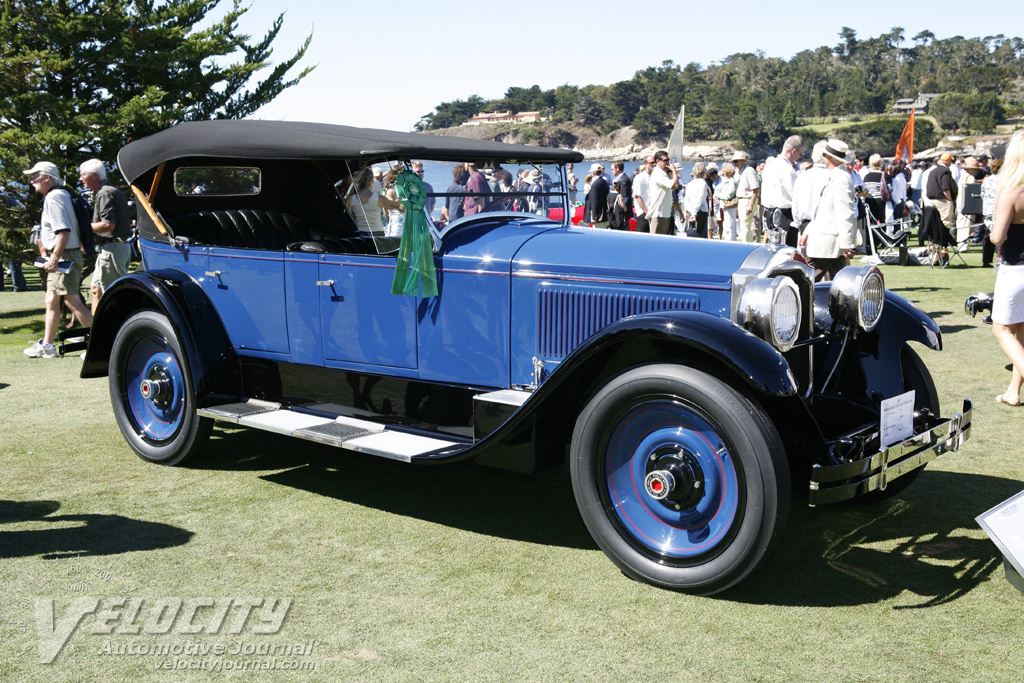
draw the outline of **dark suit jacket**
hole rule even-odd
[[[584,223],[606,222],[609,220],[607,199],[609,192],[608,182],[601,175],[592,181],[589,193],[586,198],[584,216]]]

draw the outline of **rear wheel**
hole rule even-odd
[[[789,468],[779,436],[761,407],[713,376],[691,368],[666,364],[636,367],[612,379],[588,402],[577,422],[572,441],[571,469],[574,491],[581,514],[596,542],[614,563],[629,577],[663,587],[698,594],[712,594],[726,589],[744,579],[770,556],[785,525],[790,503]]]
[[[211,432],[213,421],[196,415],[194,390],[184,362],[180,343],[166,316],[152,310],[144,310],[133,315],[122,325],[114,341],[109,367],[109,390],[116,420],[125,438],[134,451],[144,460],[165,465],[177,465],[200,453]]]

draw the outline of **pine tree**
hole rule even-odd
[[[219,21],[198,29],[222,0],[0,0],[0,193],[29,203],[26,211],[5,209],[0,215],[0,252],[13,253],[27,244],[27,229],[38,220],[38,196],[28,193],[22,171],[41,159],[54,162],[72,185],[77,181],[77,164],[94,157],[112,163],[123,144],[185,120],[246,117],[309,74],[312,66],[288,77],[307,50],[311,36],[286,60],[274,63],[272,45],[282,27],[282,13],[259,41],[238,32],[238,19],[248,10],[237,0]]]

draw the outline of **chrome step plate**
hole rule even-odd
[[[205,408],[197,411],[199,415],[244,426],[400,461],[410,462],[415,458],[425,458],[450,454],[453,450],[464,450],[467,444],[454,441],[390,430],[384,425],[375,422],[344,416],[333,418],[282,408],[276,403],[254,400],[240,402]]]
[[[523,405],[529,397],[534,394],[531,392],[513,389],[504,389],[501,390],[475,395],[474,400],[479,401],[504,404],[517,407]]]
[[[213,406],[197,410],[199,416],[212,418],[218,420],[236,423],[243,417],[255,414],[279,410],[281,404],[253,399],[248,399],[241,402]]]

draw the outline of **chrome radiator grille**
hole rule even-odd
[[[539,294],[538,319],[538,355],[547,358],[559,358],[567,355],[592,334],[626,317],[655,311],[672,310],[700,310],[699,296],[691,295],[658,296],[639,294],[624,294],[586,291],[575,288],[550,287],[541,289]]]

